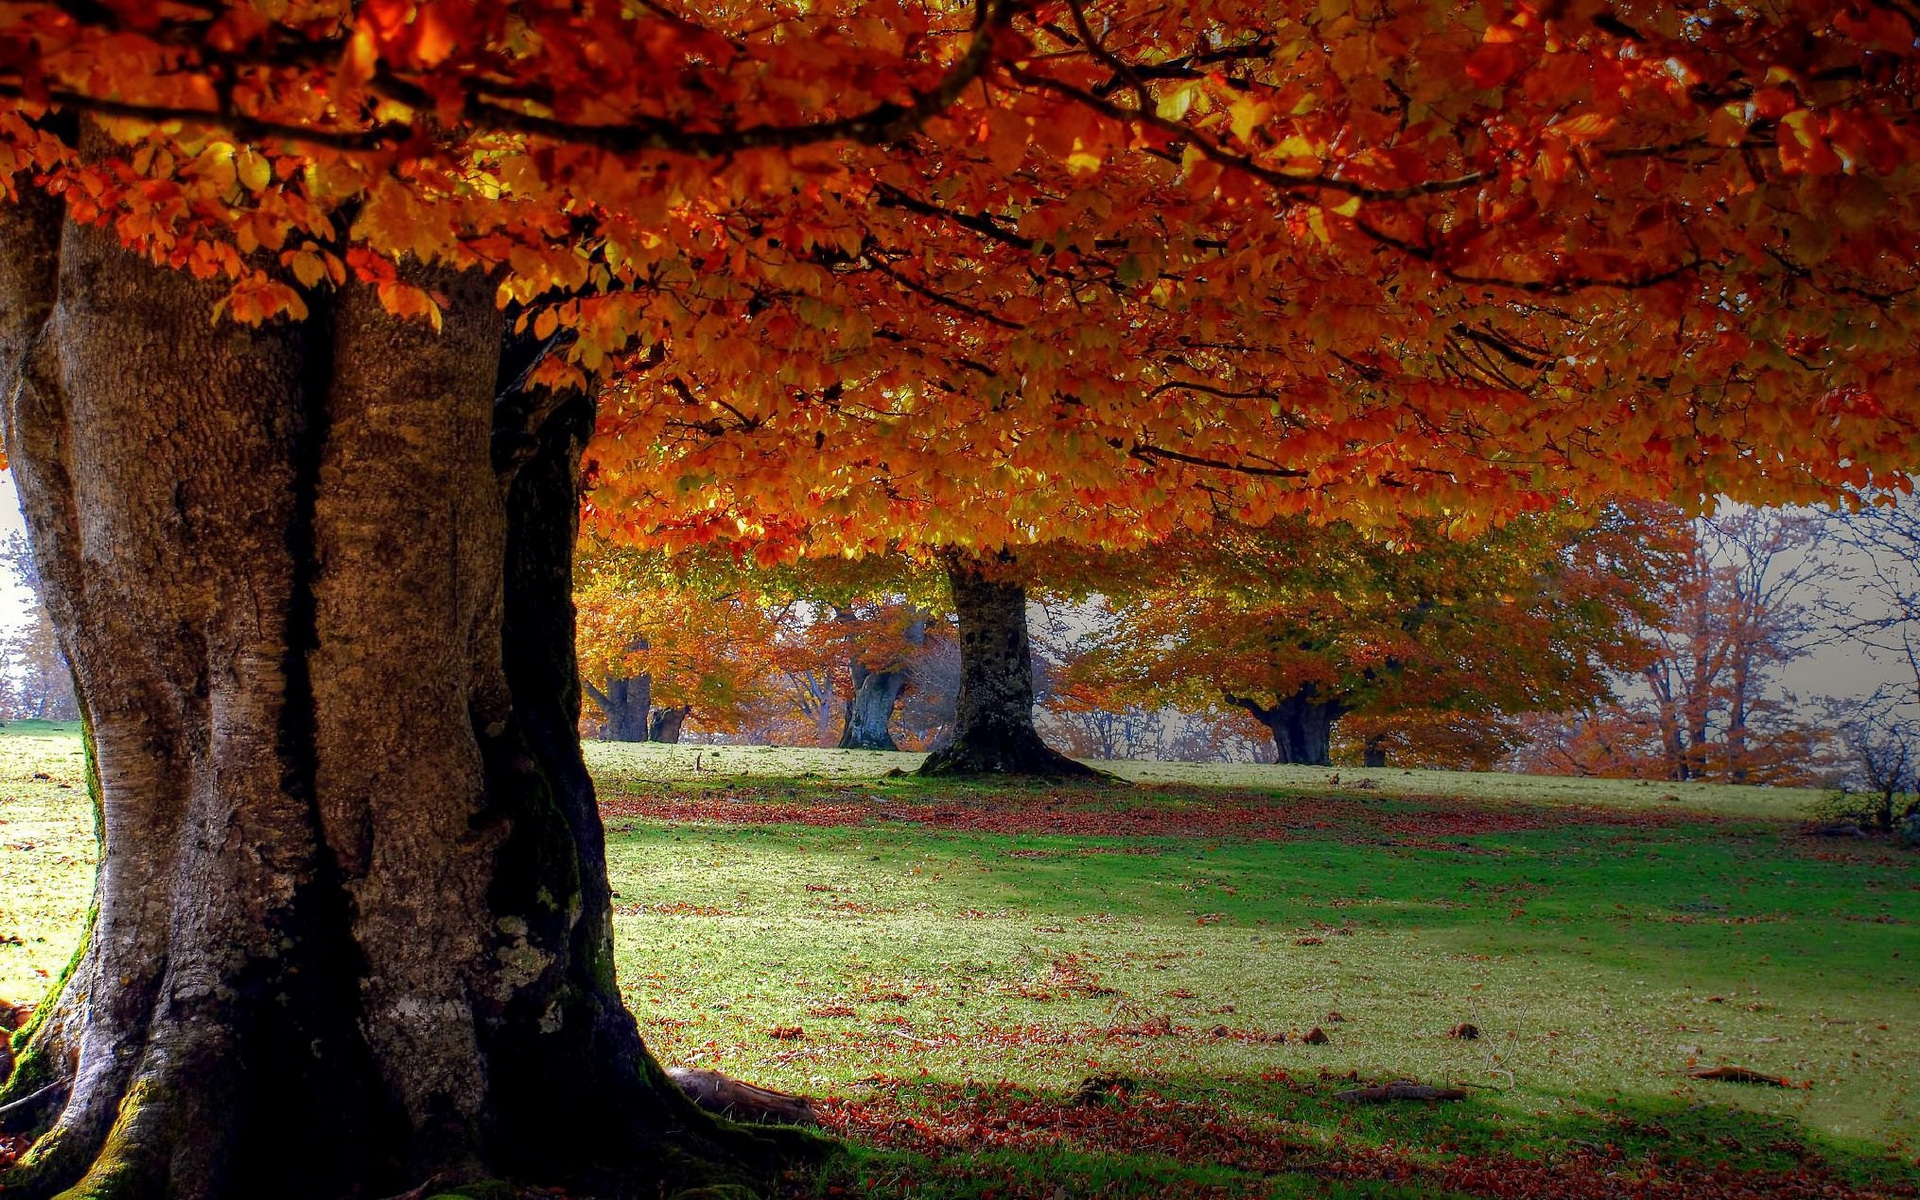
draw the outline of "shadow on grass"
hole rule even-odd
[[[852,1151],[815,1178],[793,1183],[792,1196],[923,1197],[938,1199],[1270,1197],[1274,1200],[1409,1200],[1413,1197],[1681,1200],[1839,1200],[1920,1196],[1920,1168],[1880,1148],[1814,1137],[1790,1119],[1749,1112],[1730,1104],[1570,1099],[1543,1113],[1516,1110],[1491,1093],[1455,1103],[1357,1106],[1334,1099],[1334,1092],[1356,1085],[1340,1077],[1305,1079],[1274,1071],[1257,1077],[1181,1077],[1110,1084],[1090,1096],[1013,1087],[875,1079],[862,1092],[826,1105],[826,1123]]]

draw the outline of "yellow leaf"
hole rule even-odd
[[[1156,114],[1164,120],[1178,120],[1184,117],[1191,108],[1198,92],[1199,86],[1197,82],[1187,82],[1178,86],[1159,98],[1156,104]]]
[[[1234,137],[1243,142],[1249,141],[1254,130],[1265,123],[1271,117],[1272,107],[1265,101],[1250,95],[1237,100],[1229,107],[1229,117]]]
[[[291,254],[290,265],[296,278],[304,287],[316,287],[328,274],[325,262],[319,255],[310,251],[302,251]]]
[[[250,192],[259,193],[267,187],[272,178],[272,166],[265,156],[250,148],[242,148],[235,154],[234,163],[239,181]]]

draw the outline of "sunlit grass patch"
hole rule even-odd
[[[67,963],[80,932],[79,923],[91,894],[97,860],[78,723],[21,721],[0,728],[0,1000],[34,1002]]]
[[[1801,819],[1820,797],[1819,791],[1663,781],[1592,779],[1382,768],[1329,768],[1244,763],[1214,764],[1117,761],[1094,764],[1127,782],[1182,788],[1232,788],[1321,795],[1439,796],[1456,800],[1677,810],[1774,819]],[[910,773],[922,763],[921,754],[783,747],[594,743],[586,747],[596,777],[617,787],[635,783],[710,784],[757,778],[809,781],[884,780],[891,772]],[[938,794],[952,795],[1005,785],[908,781],[905,787],[924,786]]]
[[[801,1191],[890,1197],[1137,1196],[1613,1196],[1630,1185],[1659,1200],[1739,1195],[1915,1194],[1920,1065],[1919,855],[1798,837],[1782,795],[1675,803],[1621,783],[1558,799],[1507,780],[1450,797],[1427,774],[1419,787],[1296,786],[1244,780],[1107,788],[936,784],[872,769],[872,755],[724,748],[717,773],[707,747],[591,747],[604,798],[620,983],[656,1055],[817,1097],[854,1152]],[[92,846],[77,737],[66,731],[0,732],[0,838],[0,883],[1,997],[29,1000],[65,962],[91,883]],[[1341,1088],[1402,1078],[1467,1086],[1463,1102],[1359,1108],[1332,1098]],[[1742,1063],[1806,1086],[1776,1089],[1691,1079],[1688,1069]],[[1104,1075],[1124,1082],[1081,1103],[1084,1081]]]

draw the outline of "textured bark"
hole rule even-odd
[[[579,751],[570,594],[578,460],[593,421],[587,398],[496,394],[503,371],[503,322],[484,278],[418,271],[416,280],[445,296],[445,333],[394,319],[358,284],[314,301],[313,319],[250,330],[208,322],[217,288],[150,265],[32,194],[0,213],[0,366],[7,449],[87,726],[103,851],[90,929],[64,981],[36,1016],[0,1105],[53,1088],[30,1153],[4,1179],[9,1197],[218,1197],[389,1194],[433,1176],[619,1177],[667,1187],[758,1176],[773,1161],[769,1142],[715,1126],[665,1080],[617,998],[600,821]]]
[[[911,680],[911,670],[907,663],[891,663],[882,669],[872,670],[857,658],[850,664],[854,693],[847,702],[839,748],[893,751],[899,749],[890,731],[895,708]],[[906,640],[915,647],[925,643],[926,619],[916,615],[907,628]]]
[[[639,742],[649,740],[649,720],[651,709],[651,675],[628,679],[608,679],[604,690],[585,684],[604,717],[599,736],[602,741]]]
[[[1250,698],[1227,694],[1225,700],[1246,710],[1269,729],[1275,744],[1277,763],[1321,766],[1329,765],[1332,727],[1350,710],[1337,699],[1322,696],[1316,685],[1309,684],[1270,707]]]
[[[679,743],[685,721],[690,714],[692,707],[683,705],[658,708],[654,710],[648,725],[648,740],[660,743]]]
[[[1004,554],[991,561],[951,552],[945,561],[960,632],[962,675],[953,740],[927,758],[919,773],[933,775],[1017,773],[1051,776],[1100,776],[1098,772],[1047,747],[1033,724],[1034,688],[1024,586],[1013,573],[1014,563]]]

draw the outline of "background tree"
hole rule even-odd
[[[1830,806],[1843,816],[1863,818],[1862,823],[1886,833],[1920,815],[1920,727],[1913,722],[1904,689],[1882,689],[1873,696],[1848,702],[1830,702],[1827,719],[1835,732],[1841,793]]]
[[[1291,522],[1168,544],[1135,567],[1140,582],[1111,588],[1115,619],[1098,650],[1076,663],[1077,675],[1114,698],[1149,697],[1185,705],[1230,704],[1244,709],[1269,730],[1280,762],[1327,764],[1337,722],[1362,712],[1376,719],[1368,741],[1377,760],[1395,723],[1433,723],[1444,713],[1455,728],[1471,722],[1493,723],[1504,713],[1562,707],[1567,699],[1605,693],[1607,671],[1633,661],[1639,646],[1628,628],[1647,602],[1639,592],[1651,567],[1646,528],[1616,510],[1591,532],[1551,519],[1517,521],[1497,533],[1458,543],[1429,526],[1424,544],[1395,546],[1348,528]]]
[[[1522,755],[1528,764],[1580,773],[1743,783],[1796,783],[1809,779],[1820,735],[1773,688],[1779,667],[1804,653],[1816,631],[1803,599],[1829,568],[1816,550],[1821,520],[1814,515],[1747,509],[1681,526],[1684,551],[1663,583],[1659,613],[1643,626],[1652,653],[1635,674],[1639,692],[1623,687],[1624,700],[1579,715],[1564,732],[1543,734],[1539,753]]]
[[[903,694],[914,684],[915,662],[924,656],[933,615],[908,602],[847,607],[837,610],[834,632],[846,640],[850,683],[838,746],[845,749],[899,750],[892,733],[893,716]]]
[[[677,742],[689,718],[706,730],[733,732],[766,696],[780,626],[787,615],[771,598],[747,592],[731,581],[725,594],[708,594],[711,581],[679,577],[654,556],[602,549],[582,556],[575,600],[578,612],[577,641],[583,690],[602,714],[600,735],[604,740]]]
[[[79,715],[69,666],[59,647],[52,621],[44,602],[38,569],[25,538],[18,533],[10,535],[0,553],[0,559],[31,596],[24,621],[0,640],[0,702],[0,716],[10,719],[76,720]]]

